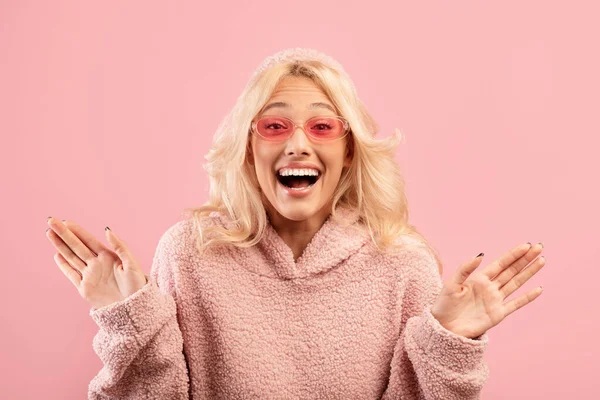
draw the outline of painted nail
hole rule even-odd
[[[47,221],[51,218],[53,217],[49,216],[47,219]]]
[[[480,257],[484,255],[484,253],[480,253],[474,258],[476,258]]]
[[[542,242],[538,242],[542,247],[543,249],[544,247],[544,246]]]
[[[105,230],[109,230],[111,229],[107,226],[106,225]]]

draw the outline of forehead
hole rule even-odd
[[[310,79],[305,77],[285,77],[279,83],[266,103],[262,110],[263,113],[269,109],[304,109],[313,110],[318,109],[325,111],[337,112],[333,103],[322,89],[314,82]]]

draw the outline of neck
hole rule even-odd
[[[288,219],[275,210],[268,209],[267,213],[271,224],[274,229],[291,250],[295,261],[299,258],[308,244],[327,219],[330,213],[330,207],[323,207],[322,209],[310,217],[306,219],[298,221]]]

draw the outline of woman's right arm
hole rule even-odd
[[[183,338],[178,324],[172,268],[175,261],[174,242],[169,229],[160,239],[153,261],[150,275],[146,275],[147,283],[139,290],[123,300],[100,308],[90,310],[90,315],[100,328],[93,340],[93,349],[105,365],[89,384],[88,399],[189,399],[189,371],[183,352]]]

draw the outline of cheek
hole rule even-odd
[[[275,154],[274,150],[260,144],[254,143],[252,145],[254,165],[255,171],[259,181],[263,182],[272,178],[273,163],[275,162]]]
[[[328,172],[332,179],[338,179],[341,174],[342,170],[344,166],[346,148],[341,146],[335,148],[328,152],[322,153],[322,161],[326,166]]]

